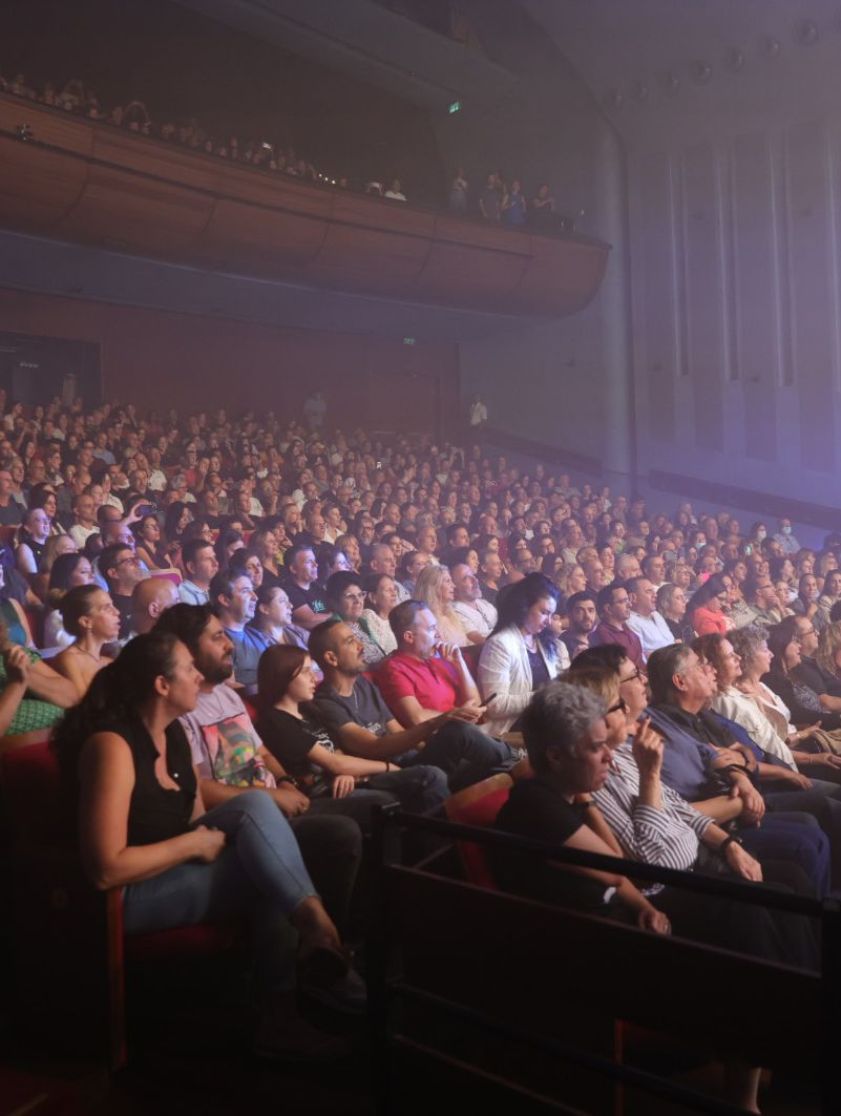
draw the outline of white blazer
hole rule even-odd
[[[479,687],[483,699],[491,695],[496,695],[489,705],[483,729],[497,738],[507,732],[529,703],[533,688],[532,674],[524,638],[516,626],[512,625],[491,636],[483,645],[478,663]],[[548,655],[539,640],[537,644],[551,680],[569,666],[569,654],[564,644],[557,641],[555,657]]]

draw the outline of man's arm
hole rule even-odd
[[[314,612],[309,605],[301,605],[293,611],[292,616],[294,623],[308,631],[312,630],[327,618],[327,614],[319,614]]]
[[[478,688],[458,646],[454,644],[441,644],[439,649],[442,660],[453,665],[456,669],[458,677],[457,686],[457,705],[475,705],[479,707],[482,703]]]
[[[387,732],[380,737],[362,726],[349,721],[334,730],[344,751],[368,759],[385,760],[397,757],[408,751],[422,749],[432,734],[450,719],[450,714],[433,714],[430,719],[426,719],[409,728],[403,729],[397,720],[392,720],[387,723]]]

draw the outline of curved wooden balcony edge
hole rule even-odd
[[[0,94],[0,146],[4,165],[0,183],[0,226],[221,271],[370,295],[510,314],[561,317],[582,309],[596,295],[605,271],[610,246],[581,236],[554,237],[497,226],[310,183],[243,165]],[[34,138],[22,141],[16,130],[26,122]]]

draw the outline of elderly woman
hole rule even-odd
[[[531,839],[607,856],[622,855],[618,843],[596,833],[587,822],[590,796],[604,785],[610,773],[611,755],[605,718],[609,709],[604,699],[580,687],[556,680],[534,697],[523,718],[523,733],[534,777],[516,782],[496,821],[496,828]],[[642,928],[666,935],[671,931],[668,918],[655,908],[627,877],[588,869],[566,871],[539,856],[500,850],[493,853],[495,875],[503,887],[531,897],[600,914],[629,918]]]
[[[461,647],[467,647],[471,642],[463,625],[453,609],[455,589],[450,573],[446,566],[438,566],[428,565],[418,576],[415,587],[415,598],[425,603],[435,617],[441,641]]]
[[[336,618],[341,620],[348,625],[363,648],[363,658],[366,664],[371,665],[384,659],[381,650],[368,634],[361,622],[361,618],[365,603],[365,594],[362,587],[362,577],[353,571],[339,571],[328,579],[325,589],[325,594],[328,607]]]
[[[556,589],[541,574],[530,574],[500,595],[497,624],[493,632],[483,645],[478,666],[479,688],[487,707],[485,722],[490,733],[497,737],[515,728],[518,719],[527,707],[534,691],[553,679],[570,664],[567,648],[552,633],[550,625],[557,606]]]

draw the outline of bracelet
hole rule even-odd
[[[742,845],[741,839],[732,833],[727,835],[725,839],[718,847],[716,851],[718,855],[723,857],[728,846],[732,844]]]
[[[285,774],[276,778],[276,782],[278,785],[282,783],[288,783],[297,789],[298,785],[297,780],[293,777],[287,774]]]

